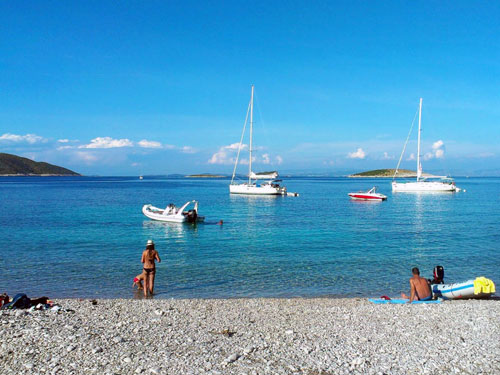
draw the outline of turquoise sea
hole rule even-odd
[[[454,282],[485,275],[500,284],[500,178],[458,178],[455,183],[467,192],[436,194],[392,193],[389,179],[307,178],[289,178],[284,181],[289,191],[298,191],[301,197],[265,197],[229,196],[227,179],[196,179],[117,177],[0,177],[0,272],[2,276],[2,290],[11,294],[23,291],[30,296],[124,298],[141,297],[131,286],[133,277],[141,271],[140,256],[148,239],[154,239],[163,261],[157,267],[156,298],[339,296],[366,296],[395,295],[408,288],[411,267],[419,266],[424,277],[431,277],[433,267],[439,264],[445,267],[445,281]],[[142,216],[142,205],[148,203],[162,207],[171,202],[180,205],[191,199],[200,200],[200,213],[206,217],[206,223],[197,225],[158,223]],[[346,193],[375,186],[389,198],[384,202],[351,202]],[[222,218],[224,226],[215,225]]]

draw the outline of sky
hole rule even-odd
[[[226,1],[70,1],[4,1],[0,3],[0,151],[60,165],[87,175],[115,175],[213,173],[231,174],[249,102],[251,85],[255,85],[254,134],[254,171],[275,169],[287,173],[349,173],[378,168],[395,168],[417,110],[419,99],[423,98],[422,123],[422,170],[455,175],[500,175],[500,1],[349,1]],[[415,127],[402,160],[402,168],[416,169],[416,131]],[[238,171],[244,174],[248,160],[248,137],[246,133]]]

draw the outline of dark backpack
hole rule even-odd
[[[22,293],[15,295],[12,301],[2,306],[2,309],[23,309],[30,308],[32,305],[31,299],[27,297],[27,295],[23,293]]]
[[[444,284],[444,269],[443,267],[438,265],[434,267],[433,274],[434,278],[431,283],[434,284]]]

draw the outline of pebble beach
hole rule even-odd
[[[0,311],[0,333],[2,338],[0,349],[0,374],[282,374],[326,375],[333,374],[500,374],[500,300],[449,301],[432,305],[373,305],[365,299],[298,298],[294,299],[231,299],[141,300],[105,299],[96,301],[72,299],[56,300],[62,308],[59,312],[18,310]]]

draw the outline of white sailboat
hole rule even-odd
[[[418,133],[417,152],[417,176],[415,182],[398,182],[394,179],[397,177],[398,170],[409,138],[410,133],[406,141],[393,178],[392,187],[392,192],[454,192],[459,190],[456,186],[454,181],[450,178],[438,176],[432,178],[441,178],[441,180],[429,180],[425,177],[422,177],[422,166],[420,161],[421,125],[422,102],[422,98],[420,98],[419,107]]]
[[[260,195],[286,195],[287,193],[286,187],[279,185],[280,180],[277,180],[278,175],[277,171],[258,173],[252,171],[253,133],[253,110],[254,88],[252,84],[251,91],[251,97],[243,130],[238,149],[237,156],[234,167],[231,182],[229,186],[229,190],[231,194]],[[248,111],[250,114],[250,118],[249,155],[248,181],[241,183],[235,182],[236,169],[238,164],[240,152],[242,147],[248,116]],[[266,180],[260,184],[256,184],[259,179]]]

